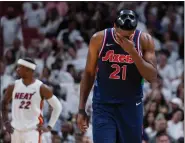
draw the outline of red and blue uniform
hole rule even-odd
[[[114,28],[109,28],[104,30],[104,37],[102,45],[99,54],[97,70],[96,79],[94,84],[93,107],[93,138],[95,143],[141,143],[142,133],[143,107],[142,105],[143,89],[143,78],[140,74],[131,56],[127,52],[122,49],[116,40],[114,33]],[[140,56],[142,55],[140,44],[140,39],[141,31],[135,30],[133,38],[134,44],[137,51]]]

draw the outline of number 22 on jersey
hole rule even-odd
[[[110,74],[109,78],[112,79],[120,79],[121,78],[122,80],[126,80],[126,77],[127,65],[123,65],[121,68],[118,64],[113,64],[110,66],[114,69],[116,69]],[[121,77],[118,75],[121,71],[121,74],[122,72]]]
[[[29,101],[25,102],[24,100],[22,101],[21,102],[19,108],[22,109],[30,109],[31,102]]]

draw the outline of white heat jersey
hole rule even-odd
[[[12,97],[12,121],[11,123],[12,127],[19,131],[26,131],[32,129],[36,129],[38,124],[42,124],[43,123],[42,112],[43,101],[40,94],[40,88],[42,84],[42,82],[38,80],[35,80],[35,82],[27,86],[23,83],[22,79],[20,79],[15,81],[15,84]]]

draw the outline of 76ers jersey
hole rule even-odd
[[[132,58],[127,52],[123,50],[117,42],[114,33],[114,28],[108,28],[110,29],[105,29],[104,34],[104,38],[102,47],[99,53],[97,72],[96,78],[94,86],[94,91],[93,102],[108,103],[121,103],[125,101],[133,100],[137,99],[142,98],[143,94],[142,87],[142,83],[143,79],[138,70]],[[142,56],[142,53],[140,49],[140,45],[139,40],[141,32],[142,31],[136,30],[135,30],[133,39],[135,46],[136,49],[139,55]]]
[[[15,81],[15,84],[12,97],[12,120],[11,124],[13,128],[20,131],[24,131],[32,129],[36,129],[37,125],[43,123],[42,112],[42,105],[43,101],[40,94],[40,88],[42,84],[42,82],[38,80],[35,80],[35,82],[27,86],[24,84],[23,83],[22,79],[20,79]]]

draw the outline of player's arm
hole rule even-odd
[[[12,95],[14,88],[14,84],[10,84],[7,88],[3,99],[2,102],[2,116],[3,124],[5,127],[7,132],[12,133],[13,133],[13,128],[12,128],[8,118],[9,107],[8,109],[9,104],[12,99]]]
[[[99,51],[102,45],[104,35],[104,31],[100,31],[100,32],[95,33],[92,37],[90,41],[88,53],[87,58],[86,65],[81,82],[80,87],[80,97],[79,110],[84,110],[85,112],[85,108],[86,104],[89,94],[94,82],[95,78],[97,63]]]
[[[142,50],[143,52],[143,57],[144,61],[143,65],[144,63],[143,69],[140,69],[140,72],[143,77],[148,81],[151,83],[154,82],[156,82],[157,78],[157,64],[155,52],[155,47],[153,39],[149,34],[143,32],[141,35],[140,41]]]
[[[48,125],[49,129],[52,129],[54,126],[59,117],[62,110],[62,107],[60,102],[55,95],[54,96],[52,92],[49,88],[49,87],[44,84],[42,86],[41,84],[40,93],[42,97],[43,98],[47,100],[50,105],[53,109],[52,112]]]
[[[9,104],[12,99],[12,95],[14,88],[14,84],[10,84],[7,88],[3,99],[2,102],[2,116],[3,122],[5,122],[9,121],[8,116],[8,111],[9,113],[8,109],[9,110],[8,108]]]
[[[157,65],[155,53],[155,49],[154,42],[152,38],[149,34],[145,33],[142,33],[140,39],[141,49],[142,47],[143,58],[140,57],[136,51],[131,52],[130,54],[132,57],[136,65],[136,66],[140,73],[142,77],[146,79],[147,81],[151,83],[156,81],[157,79]]]

